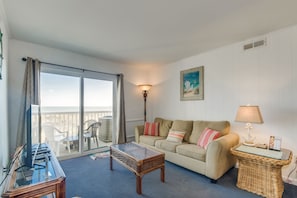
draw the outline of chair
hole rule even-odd
[[[85,132],[90,126],[92,124],[98,121],[94,120],[86,120],[83,124],[83,128]]]
[[[60,151],[60,143],[64,143],[68,136],[68,131],[61,131],[57,128],[51,124],[45,124],[44,126],[43,124],[41,128],[42,134],[41,138],[42,142],[49,144],[55,152],[56,151],[59,155]],[[66,141],[67,145],[67,148],[70,154],[70,142],[68,141]]]
[[[98,136],[97,136],[99,129],[101,126],[101,122],[95,122],[91,124],[90,124],[88,128],[84,131],[84,138],[88,140],[88,147],[90,150],[90,139],[93,139],[95,143],[96,141],[97,147],[99,147]]]

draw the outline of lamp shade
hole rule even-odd
[[[144,91],[149,91],[152,86],[153,85],[148,84],[144,84],[142,85],[138,85],[141,90]]]
[[[237,112],[237,114],[235,120],[235,121],[239,122],[254,123],[263,123],[263,121],[259,107],[260,106],[240,106]]]

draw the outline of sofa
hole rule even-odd
[[[226,173],[230,168],[234,167],[236,160],[230,152],[230,148],[238,144],[239,142],[239,137],[237,134],[230,132],[230,123],[227,121],[207,121],[199,120],[195,121],[189,120],[170,120],[162,118],[155,118],[154,122],[149,124],[158,123],[157,128],[159,134],[150,135],[144,134],[145,126],[143,125],[135,127],[135,141],[143,146],[157,150],[161,152],[165,153],[165,160],[171,162],[188,169],[203,175],[211,179],[211,182],[215,183],[218,179]],[[204,137],[206,128],[214,131],[218,134],[218,138],[209,141],[207,145],[199,146],[198,143],[198,139],[201,144],[202,133]],[[175,131],[179,132],[183,132],[184,135],[181,142],[174,142],[169,139]]]

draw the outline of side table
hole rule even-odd
[[[240,151],[238,148],[244,145],[238,145],[230,149],[232,154],[237,157],[239,163],[239,167],[237,181],[237,187],[257,194],[266,197],[282,197],[284,187],[281,170],[282,166],[287,165],[291,162],[292,158],[292,152],[286,149],[282,149],[282,155],[281,159],[277,159],[269,157],[261,156],[261,150],[259,150],[259,154]],[[254,147],[253,150],[256,150]],[[257,148],[258,149],[262,148]]]

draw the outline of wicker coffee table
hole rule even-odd
[[[282,166],[287,165],[291,162],[292,158],[292,152],[286,149],[282,149],[281,159],[277,159],[269,157],[262,156],[258,154],[254,154],[246,152],[239,151],[240,144],[231,149],[231,153],[238,158],[239,166],[237,181],[237,187],[257,194],[266,197],[282,197],[284,186],[282,178],[281,170]],[[258,153],[263,153],[260,149]],[[253,150],[257,150],[254,147]]]
[[[161,169],[160,176],[162,182],[166,181],[165,180],[165,154],[147,148],[135,143],[127,143],[123,144],[113,145],[110,148],[110,169],[113,169],[112,165],[113,159],[115,160],[131,171],[135,173],[136,177],[136,191],[138,194],[142,194],[142,176],[145,174],[160,168]]]

